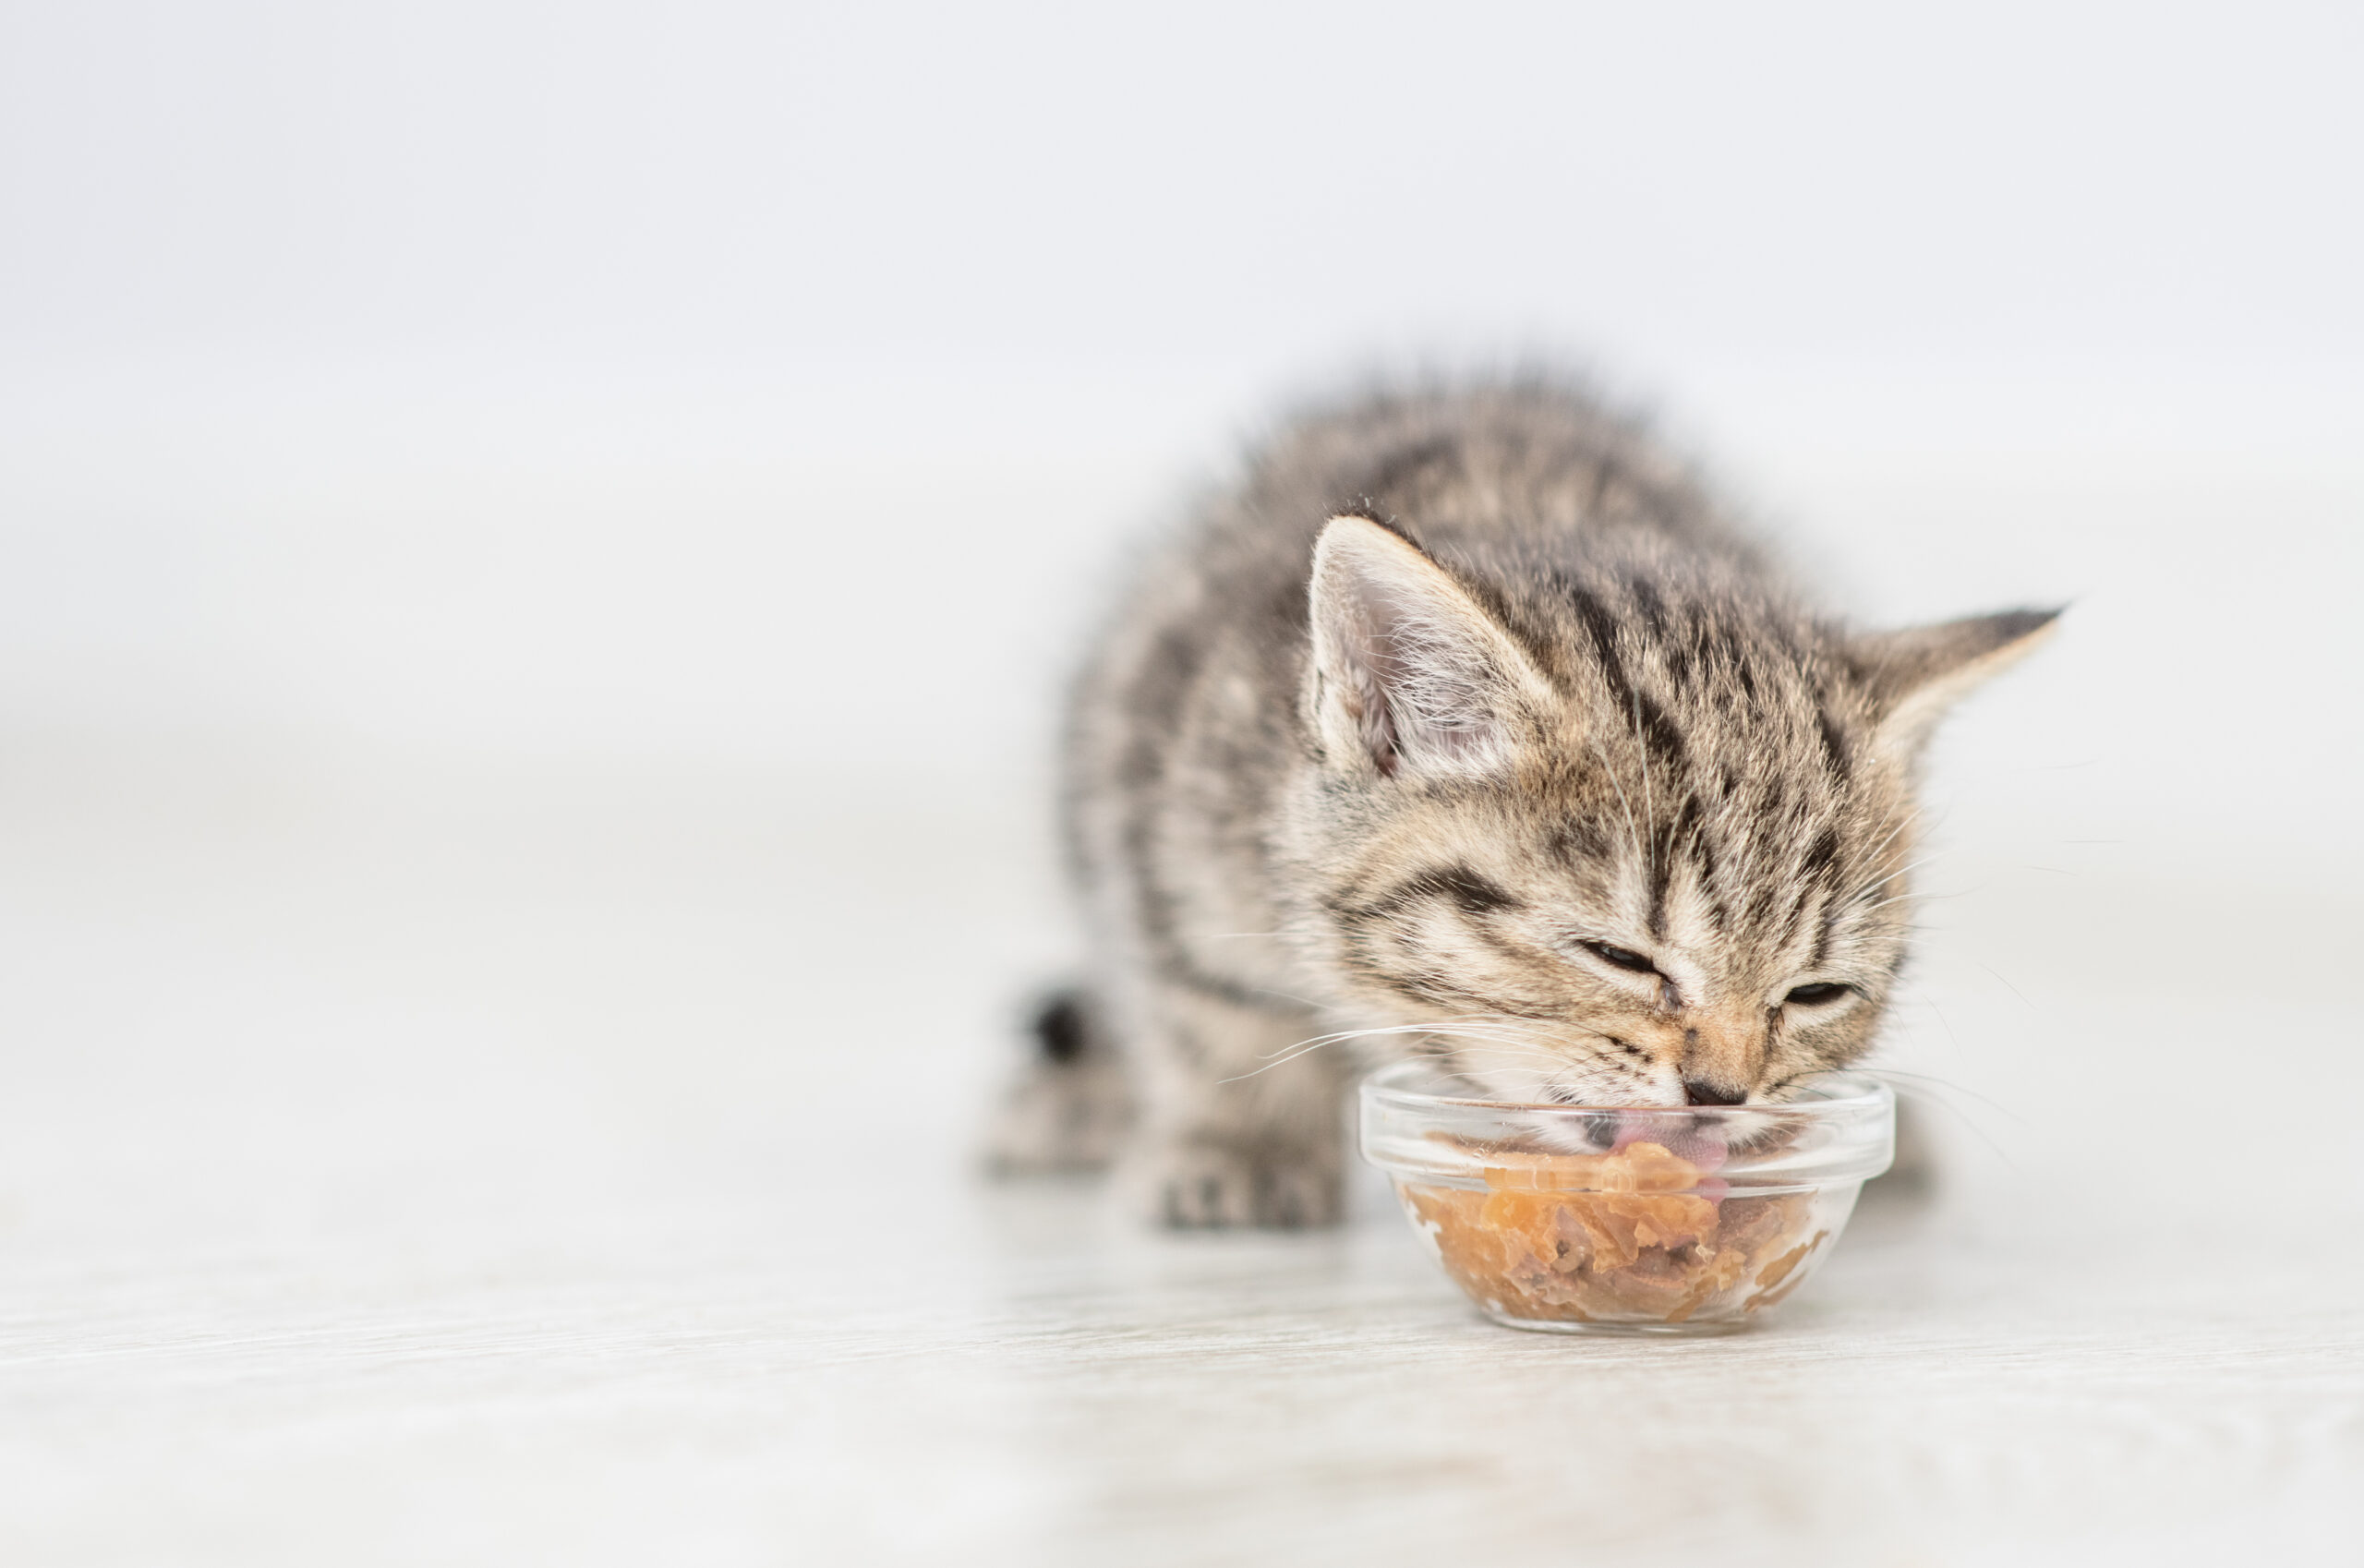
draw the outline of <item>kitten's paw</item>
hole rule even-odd
[[[1117,1057],[1099,1031],[1084,994],[1072,988],[1046,997],[1031,1021],[1032,1051],[1004,1095],[989,1128],[983,1152],[987,1169],[997,1176],[1101,1170],[1111,1162],[1134,1116],[1130,1087]]]
[[[1094,1057],[1070,1062],[1031,1061],[1007,1091],[988,1129],[984,1152],[988,1169],[997,1175],[1096,1171],[1110,1164],[1132,1118],[1131,1099],[1123,1074],[1112,1059]]]
[[[1141,1159],[1130,1176],[1136,1201],[1149,1221],[1176,1228],[1298,1228],[1333,1224],[1341,1218],[1343,1185],[1336,1160],[1299,1149],[1279,1146],[1242,1148],[1190,1139],[1176,1139]]]

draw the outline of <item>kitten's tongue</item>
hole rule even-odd
[[[1730,1156],[1722,1127],[1715,1123],[1703,1123],[1695,1118],[1640,1110],[1621,1110],[1611,1152],[1621,1152],[1632,1143],[1646,1141],[1657,1143],[1697,1167],[1704,1175],[1719,1169]]]

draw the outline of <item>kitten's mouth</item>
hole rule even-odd
[[[1550,1115],[1536,1116],[1533,1136],[1537,1147],[1565,1154],[1616,1155],[1638,1144],[1652,1144],[1668,1151],[1711,1175],[1734,1157],[1765,1155],[1793,1134],[1782,1127],[1779,1116],[1749,1107],[1622,1107],[1590,1109],[1571,1104],[1572,1116],[1554,1104]]]
[[[1662,1104],[1639,1103],[1630,1085],[1590,1095],[1569,1084],[1554,1081],[1516,1083],[1456,1062],[1453,1070],[1475,1096],[1507,1105],[1524,1104],[1551,1109],[1547,1145],[1565,1153],[1616,1154],[1636,1143],[1656,1143],[1711,1173],[1732,1154],[1761,1152],[1779,1133],[1779,1117],[1767,1114],[1771,1104],[1744,1101],[1725,1104],[1685,1104],[1668,1095]]]

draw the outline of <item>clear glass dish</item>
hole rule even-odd
[[[1743,1329],[1799,1287],[1827,1256],[1851,1212],[1863,1183],[1888,1167],[1893,1156],[1894,1096],[1886,1086],[1860,1074],[1834,1073],[1808,1081],[1791,1103],[1777,1105],[1606,1108],[1500,1103],[1471,1097],[1465,1083],[1418,1060],[1383,1068],[1360,1085],[1360,1145],[1364,1158],[1389,1174],[1411,1223],[1429,1241],[1442,1267],[1490,1319],[1514,1328],[1571,1333],[1706,1334]]]

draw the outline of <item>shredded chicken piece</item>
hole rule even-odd
[[[1484,1171],[1485,1191],[1399,1181],[1398,1191],[1417,1223],[1432,1235],[1447,1272],[1477,1300],[1508,1317],[1578,1321],[1683,1323],[1701,1313],[1728,1318],[1774,1303],[1803,1278],[1799,1267],[1828,1236],[1826,1231],[1800,1239],[1813,1216],[1810,1194],[1721,1197],[1721,1183],[1703,1183],[1701,1168],[1658,1143],[1643,1141],[1600,1156],[1494,1152]]]

